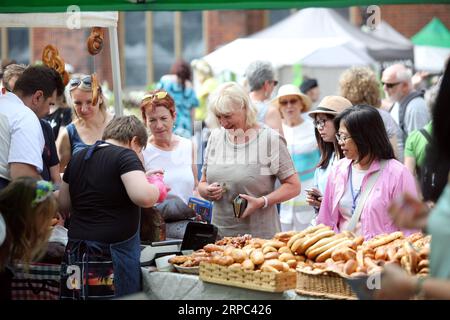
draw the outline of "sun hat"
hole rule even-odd
[[[326,96],[321,100],[316,109],[308,113],[309,116],[313,118],[315,117],[315,114],[321,113],[334,115],[334,116],[340,113],[346,109],[352,106],[352,103],[347,99],[343,97],[339,96]]]
[[[291,84],[287,84],[282,86],[281,86],[278,91],[277,96],[271,101],[275,106],[279,107],[279,98],[286,96],[293,95],[300,97],[304,106],[304,110],[301,112],[306,112],[310,110],[312,103],[311,99],[306,95],[300,92],[300,89],[296,86]]]

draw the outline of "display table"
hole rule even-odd
[[[298,295],[294,290],[289,290],[282,293],[273,293],[215,284],[204,282],[196,275],[182,274],[174,272],[164,272],[150,271],[146,268],[142,268],[143,289],[149,299],[154,300],[228,300],[232,299],[239,300],[308,300],[316,298]]]

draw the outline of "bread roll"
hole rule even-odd
[[[278,259],[280,255],[278,252],[269,252],[265,254],[264,253],[264,258],[265,260]]]
[[[351,275],[352,273],[356,272],[358,265],[358,264],[355,259],[351,259],[347,261],[344,266],[344,271],[347,275]]]
[[[297,264],[297,260],[293,259],[294,260],[289,260],[285,262],[289,265],[289,267],[294,269],[296,268],[298,263]]]
[[[261,266],[261,271],[264,272],[272,272],[276,273],[280,272],[280,271],[273,267],[268,265],[265,265]]]
[[[243,266],[239,263],[234,263],[228,266],[229,269],[237,270],[240,270],[242,267]]]
[[[235,248],[231,253],[231,257],[233,258],[235,262],[240,263],[241,263],[248,258],[245,252],[241,249],[239,249]]]
[[[261,249],[256,249],[250,254],[250,258],[255,265],[259,265],[263,263],[265,259],[264,260],[264,255]]]
[[[279,271],[283,271],[285,267],[284,266],[282,262],[276,259],[272,259],[270,260],[266,260],[263,264],[261,268],[262,270],[264,266],[270,266],[274,268]]]
[[[343,262],[353,259],[351,260],[356,260],[356,252],[352,249],[348,247],[342,247],[344,248],[339,248],[334,251],[331,256],[331,258],[335,261],[345,261]]]
[[[278,258],[279,260],[283,262],[287,262],[289,260],[295,260],[295,256],[291,253],[282,253]]]
[[[254,270],[255,268],[255,266],[251,259],[247,259],[243,262],[242,263],[242,268],[245,270]]]
[[[266,246],[262,248],[264,254],[268,253],[269,252],[277,252],[279,251],[275,248],[271,246]]]
[[[262,246],[264,250],[265,247],[272,247],[276,249],[278,249],[282,247],[286,246],[286,243],[281,241],[275,240],[271,240],[267,242]]]
[[[424,268],[429,268],[429,260],[427,259],[423,259],[425,260],[421,260],[418,264],[418,265],[417,269],[420,270]]]
[[[278,251],[280,254],[285,253],[292,253],[292,252],[289,247],[285,246],[284,246],[280,248],[279,247]]]

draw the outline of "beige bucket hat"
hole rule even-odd
[[[304,106],[304,110],[301,112],[306,112],[310,110],[312,103],[311,99],[306,95],[302,93],[301,93],[300,89],[296,86],[291,84],[287,84],[282,86],[281,86],[278,91],[277,96],[270,102],[273,104],[278,107],[279,107],[279,98],[286,96],[292,95],[296,95],[299,96],[302,101]]]
[[[315,117],[315,114],[323,113],[327,114],[336,115],[340,113],[346,109],[352,106],[352,103],[347,99],[343,97],[339,96],[325,96],[321,101],[316,109],[308,113],[309,116],[313,118]]]

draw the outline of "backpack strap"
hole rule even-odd
[[[400,128],[402,131],[402,135],[403,143],[405,143],[405,141],[408,135],[406,131],[404,121],[407,107],[412,100],[418,97],[423,97],[425,92],[421,91],[413,91],[407,95],[399,105],[399,110],[398,108],[399,115],[398,120],[399,118],[399,124]]]
[[[359,221],[366,201],[380,175],[387,163],[387,160],[380,160],[380,169],[370,175],[366,184],[365,188],[362,192],[360,198],[346,230],[350,231],[354,231]]]
[[[431,135],[423,128],[422,128],[419,130],[422,135],[427,139],[428,143],[430,143],[432,139]]]

